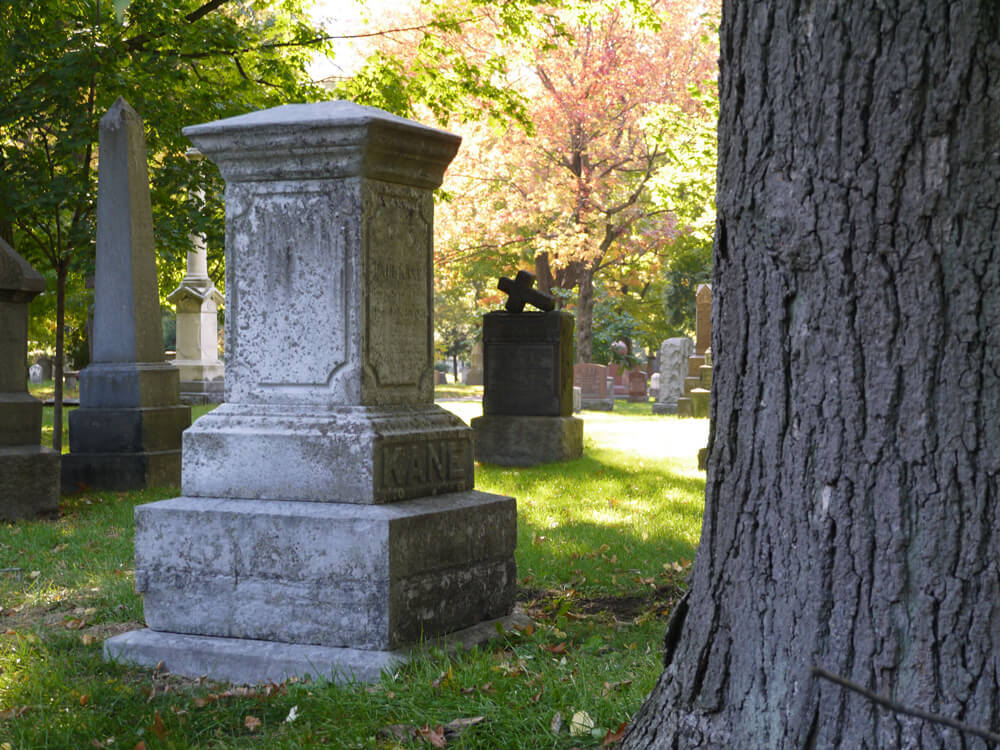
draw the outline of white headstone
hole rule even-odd
[[[678,337],[664,340],[661,345],[659,354],[660,364],[660,377],[659,392],[653,406],[653,413],[662,414],[675,414],[677,410],[677,399],[684,395],[684,379],[688,373],[688,359],[694,351],[694,343],[687,337]]]
[[[35,362],[29,369],[29,379],[32,384],[39,384],[43,382],[43,369],[41,365]]]

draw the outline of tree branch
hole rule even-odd
[[[988,730],[978,728],[945,716],[907,707],[899,703],[879,695],[864,687],[837,675],[817,667],[811,667],[812,676],[827,680],[841,687],[859,694],[869,700],[891,711],[915,717],[923,720],[945,725],[964,733],[971,734],[994,743],[1000,744],[1000,735]]]

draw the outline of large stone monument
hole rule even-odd
[[[59,476],[60,454],[40,445],[42,404],[27,392],[27,357],[28,305],[31,300],[46,288],[44,278],[0,238],[0,520],[7,521],[57,515],[60,497]]]
[[[153,666],[162,660],[171,672],[240,682],[275,681],[307,673],[323,677],[373,679],[399,661],[421,640],[496,631],[491,620],[511,613],[516,587],[516,507],[513,498],[474,492],[472,432],[461,420],[433,403],[432,259],[434,190],[459,146],[460,138],[369,107],[335,101],[285,106],[184,129],[199,150],[218,165],[226,183],[227,318],[226,403],[199,419],[185,434],[183,496],[136,508],[136,578],[149,628],[106,641],[107,656]]]
[[[689,357],[694,353],[694,345],[690,338],[684,337],[677,337],[663,340],[659,351],[660,369],[660,383],[656,401],[652,405],[652,414],[677,414],[678,408],[678,400],[684,396],[684,384],[689,372]]]
[[[164,360],[146,151],[141,118],[121,97],[101,119],[99,133],[99,166],[93,362],[80,373],[80,407],[69,415],[70,453],[62,459],[62,487],[64,492],[90,487],[101,489],[127,489],[180,484],[182,431],[190,424],[190,408],[180,404],[178,394],[178,371]]]
[[[223,400],[223,366],[218,356],[218,310],[223,298],[208,275],[206,239],[203,234],[190,234],[192,248],[187,254],[187,271],[179,286],[166,298],[176,306],[176,356],[172,363],[180,371],[180,396],[182,401],[189,404],[218,403]],[[188,151],[189,158],[202,158],[195,148]]]
[[[489,313],[483,316],[484,374],[483,416],[472,420],[476,436],[475,447],[477,460],[503,465],[522,466],[573,459],[582,455],[583,421],[573,416],[573,357],[574,317],[567,312],[553,310],[554,303],[551,297],[531,288],[535,276],[521,270],[514,281],[502,277],[497,287],[509,294],[506,310]],[[522,312],[525,302],[548,309],[541,312]]]

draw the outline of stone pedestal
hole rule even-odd
[[[29,302],[46,288],[44,278],[37,272],[5,242],[0,238],[0,520],[5,521],[52,516],[58,514],[60,457],[57,452],[39,445],[43,405],[27,391],[27,339]]]
[[[476,433],[476,460],[504,465],[527,466],[539,463],[574,459],[582,455],[582,421],[572,416],[573,376],[572,356],[574,320],[571,314],[562,311],[509,313],[497,311],[483,316],[483,334],[485,375],[482,417],[473,419],[471,424]]]
[[[176,356],[172,364],[178,368],[180,376],[180,396],[182,401],[189,404],[220,403],[224,397],[223,366],[218,357],[218,310],[224,299],[207,273],[207,250],[204,235],[192,234],[189,238],[193,247],[187,254],[187,271],[179,286],[166,298],[176,306]],[[188,157],[201,159],[201,154],[195,149],[189,149]]]
[[[190,423],[190,408],[179,403],[177,370],[164,360],[145,146],[141,118],[120,97],[101,120],[93,358],[93,363],[80,372],[80,408],[69,414],[70,453],[62,458],[62,488],[65,493],[87,488],[122,490],[180,484],[181,454],[181,433]]]
[[[185,433],[183,496],[136,509],[136,577],[150,630],[106,641],[106,655],[153,666],[161,659],[172,672],[246,682],[307,674],[320,677],[374,679],[425,638],[447,637],[512,612],[515,585],[516,504],[512,498],[474,492],[472,431],[458,418],[434,404],[432,301],[433,191],[458,148],[459,138],[377,110],[341,101],[279,107],[184,130],[205,156],[218,164],[227,184],[227,359],[225,376],[227,402],[201,418]]]

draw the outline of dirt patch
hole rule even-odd
[[[549,589],[537,589],[525,588],[519,589],[517,599],[522,603],[527,614],[535,619],[552,619],[562,610],[569,616],[609,616],[620,622],[633,622],[644,615],[669,612],[684,593],[684,589],[678,584],[665,584],[649,588],[648,593],[619,596],[605,596],[587,597],[575,592],[568,597],[564,591]]]

